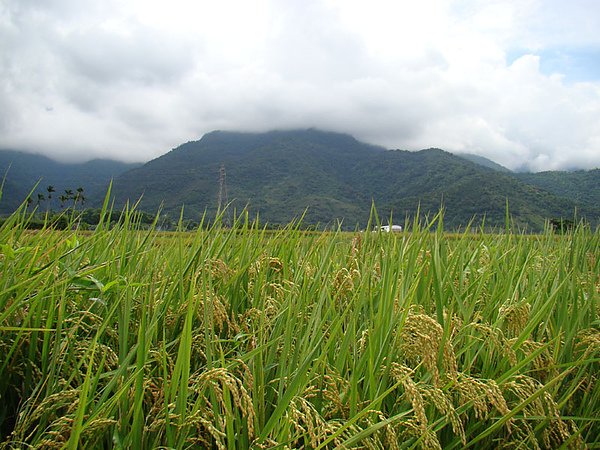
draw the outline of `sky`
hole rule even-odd
[[[214,130],[261,132],[276,129],[315,128],[352,134],[355,138],[392,149],[416,150],[433,147],[485,156],[512,169],[533,171],[600,167],[600,1],[594,0],[261,0],[0,0],[0,147],[45,154],[59,160],[78,162],[98,157],[145,162]]]

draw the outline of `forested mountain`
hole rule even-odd
[[[528,172],[514,172],[484,157],[478,155],[468,154],[458,154],[456,155],[486,167],[505,173],[509,173],[518,179],[528,184],[535,186],[553,194],[575,201],[577,205],[600,206],[600,169],[569,171],[547,171],[534,173]]]
[[[233,207],[240,209],[247,205],[253,213],[259,213],[263,220],[274,223],[285,223],[300,215],[308,206],[307,223],[328,223],[337,218],[348,218],[355,222],[359,217],[368,216],[371,198],[369,193],[361,191],[354,176],[356,166],[362,164],[375,154],[384,153],[385,149],[360,143],[350,136],[313,130],[303,130],[258,134],[221,132],[208,133],[199,141],[189,142],[150,162],[115,179],[113,191],[120,205],[126,200],[138,199],[143,193],[141,205],[142,209],[155,210],[163,202],[165,212],[177,215],[183,203],[187,217],[198,217],[206,210],[211,217],[216,211],[219,192],[219,173],[221,165],[225,168],[227,195]]]
[[[571,172],[554,171],[550,171],[535,173],[521,173],[515,174],[516,177],[525,182],[543,189],[554,194],[574,200],[579,204],[600,205],[600,169],[585,171],[580,170]]]
[[[463,227],[473,218],[478,225],[485,216],[486,226],[504,227],[507,200],[515,224],[530,230],[540,230],[548,219],[572,218],[575,209],[595,226],[600,218],[600,170],[530,174],[513,173],[485,158],[457,156],[439,149],[431,149],[414,152],[386,149],[360,142],[348,135],[311,129],[260,133],[211,132],[198,141],[185,143],[166,154],[143,165],[134,166],[112,161],[93,161],[83,164],[61,164],[41,156],[0,150],[0,170],[7,174],[0,210],[4,214],[15,209],[27,196],[35,183],[41,178],[37,193],[46,194],[47,186],[52,185],[56,192],[51,202],[45,200],[44,208],[58,208],[58,196],[66,189],[74,190],[83,186],[89,206],[99,206],[110,181],[114,176],[113,193],[117,208],[141,198],[140,209],[153,213],[161,208],[173,218],[178,218],[183,205],[186,219],[198,220],[205,211],[209,218],[215,215],[219,199],[231,203],[230,210],[248,208],[252,216],[259,214],[262,222],[284,224],[306,212],[303,223],[327,225],[343,221],[344,228],[365,227],[373,202],[385,223],[391,214],[396,224],[414,216],[418,210],[424,215],[434,216],[443,204],[445,211],[445,226],[452,229]]]
[[[154,211],[162,204],[166,212],[176,216],[184,204],[186,217],[197,218],[206,210],[211,217],[216,212],[220,186],[220,166],[224,167],[227,197],[238,210],[246,206],[264,221],[280,224],[299,216],[308,208],[304,221],[309,224],[319,223],[324,224],[342,220],[348,228],[366,225],[372,201],[377,206],[380,216],[387,218],[391,213],[400,223],[420,209],[421,213],[432,215],[444,204],[447,227],[457,228],[466,224],[475,216],[478,222],[485,216],[488,226],[503,226],[505,219],[506,200],[517,225],[539,230],[548,218],[572,217],[576,207],[595,224],[600,214],[598,206],[585,200],[577,201],[528,183],[511,174],[486,167],[438,149],[432,149],[415,152],[389,150],[362,143],[347,135],[315,130],[295,130],[256,134],[248,133],[214,132],[207,134],[200,141],[189,142],[154,160],[117,178],[112,189],[119,204],[142,197],[141,209]]]
[[[79,188],[84,188],[84,195],[90,199],[101,197],[105,191],[110,180],[118,175],[131,169],[140,166],[140,164],[128,164],[116,161],[96,159],[83,163],[61,163],[40,155],[8,150],[0,150],[0,173],[5,179],[0,206],[0,213],[5,214],[14,211],[28,196],[39,181],[38,187],[32,195],[32,200],[38,203],[38,194],[45,196],[41,206],[45,208],[60,208],[60,197],[67,190],[74,192]],[[52,186],[54,193],[48,193],[47,186]],[[49,195],[53,198],[49,201],[45,198]]]

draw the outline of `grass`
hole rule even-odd
[[[257,227],[242,216],[228,230],[217,225],[191,233],[163,234],[153,229],[143,231],[135,210],[126,210],[117,225],[109,227],[111,213],[105,205],[103,220],[95,231],[57,231],[48,226],[33,234],[25,229],[30,216],[21,208],[0,227],[0,398],[1,448],[341,448],[600,448],[600,277],[600,233],[581,227],[566,235],[485,234],[474,230],[452,235],[415,223],[409,233],[304,233],[294,224],[274,233]]]

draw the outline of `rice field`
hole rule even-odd
[[[119,224],[109,227],[110,214],[105,208],[102,222],[94,232],[43,230],[33,233],[26,231],[27,213],[20,209],[0,227],[0,448],[248,449],[287,448],[325,449],[600,448],[600,233],[581,227],[566,235],[486,234],[473,229],[456,236],[414,222],[409,233],[304,233],[293,224],[275,234],[256,227],[241,216],[231,228],[212,227],[192,233],[163,234],[153,229],[143,231],[134,211],[125,211]]]

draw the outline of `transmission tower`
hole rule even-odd
[[[224,163],[222,163],[220,167],[219,174],[219,182],[218,205],[218,213],[221,213],[223,206],[227,207],[228,201],[228,195],[227,190],[226,175]],[[226,218],[227,217],[223,216],[223,223],[226,223]]]

